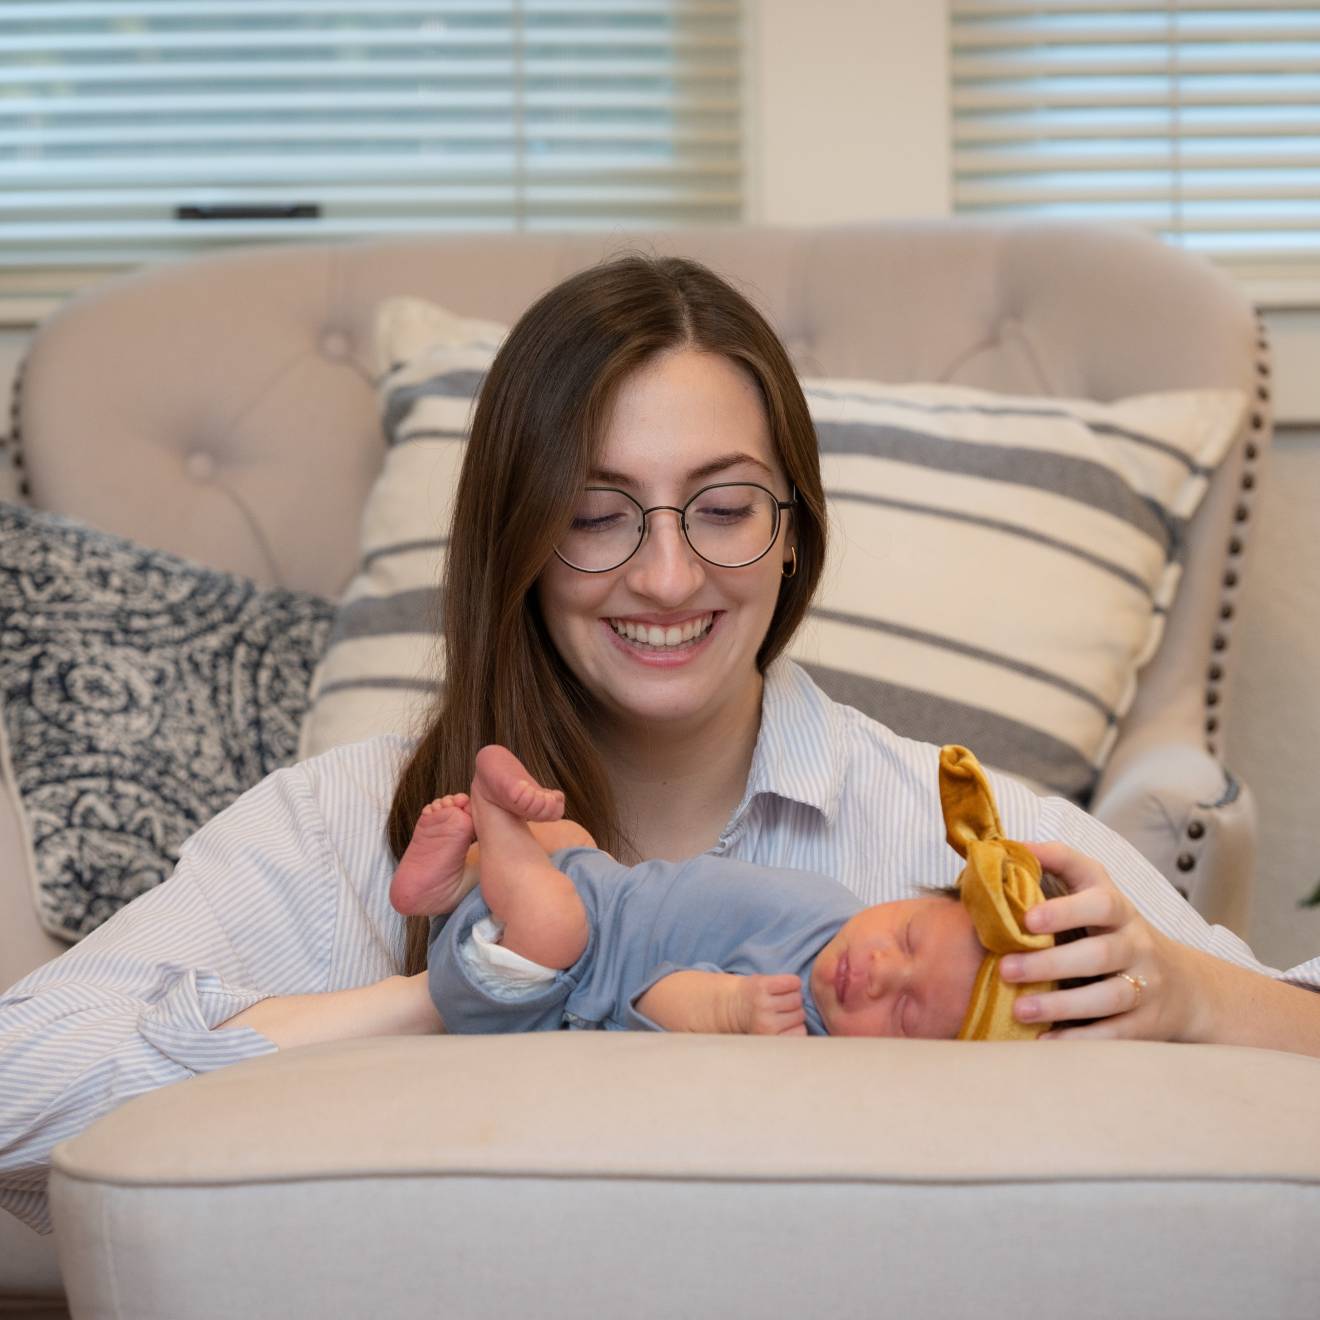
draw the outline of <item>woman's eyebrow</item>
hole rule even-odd
[[[688,472],[685,478],[687,482],[697,481],[718,475],[735,466],[749,464],[759,468],[768,475],[772,475],[772,470],[766,463],[752,455],[740,452],[734,452],[717,457]],[[588,480],[618,486],[631,487],[637,484],[635,480],[624,473],[602,468],[592,468],[588,474]]]

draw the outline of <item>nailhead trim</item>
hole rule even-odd
[[[21,360],[15,370],[12,382],[9,401],[9,434],[0,445],[0,454],[7,448],[11,450],[10,458],[13,468],[19,472],[18,489],[20,495],[25,499],[29,498],[31,493],[30,486],[26,473],[21,440],[20,413],[20,404],[25,360]]]
[[[1272,421],[1270,380],[1272,372],[1268,331],[1263,319],[1257,315],[1255,404],[1249,418],[1250,431],[1243,446],[1244,464],[1240,480],[1241,497],[1233,512],[1233,530],[1226,547],[1226,566],[1222,577],[1219,616],[1222,625],[1227,625],[1236,615],[1235,597],[1242,576],[1236,562],[1244,552],[1246,535],[1252,516],[1251,498],[1258,485],[1256,466],[1262,450],[1260,438],[1268,433]],[[1204,724],[1207,750],[1217,757],[1220,720],[1216,709],[1222,706],[1225,694],[1222,687],[1227,667],[1219,660],[1229,647],[1229,632],[1222,626],[1212,638],[1211,647],[1215,657],[1208,666]],[[1195,840],[1203,837],[1205,827],[1196,821],[1187,827],[1189,836]],[[1190,870],[1196,859],[1191,853],[1183,853],[1178,860],[1179,869]]]

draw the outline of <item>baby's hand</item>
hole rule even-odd
[[[736,999],[736,1012],[740,1032],[744,1034],[806,1034],[805,1017],[800,978],[791,974],[747,975],[739,978]]]

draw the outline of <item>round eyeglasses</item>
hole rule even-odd
[[[599,573],[616,569],[633,557],[645,541],[649,515],[663,511],[675,512],[686,541],[696,555],[713,566],[725,568],[746,567],[767,555],[776,540],[782,511],[794,507],[795,499],[780,501],[772,491],[755,483],[720,483],[701,488],[682,506],[653,506],[647,509],[625,491],[607,487],[586,487],[573,508],[570,525],[554,551],[561,561],[580,572]]]

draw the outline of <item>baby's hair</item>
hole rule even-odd
[[[1069,892],[1063,881],[1052,873],[1042,872],[1041,889],[1046,900],[1063,896]],[[948,885],[918,885],[918,890],[927,896],[948,898],[957,901],[961,900],[960,886],[956,882]],[[1087,933],[1085,929],[1074,928],[1056,933],[1054,937],[1056,945],[1069,943],[1084,938]],[[1105,979],[1102,975],[1063,979],[1059,984],[1060,989],[1071,989]],[[1075,1025],[1084,1025],[1088,1020],[1079,1020]]]
[[[947,885],[918,885],[917,889],[926,896],[937,897],[945,897],[957,901],[961,901],[961,892],[959,884],[955,882]],[[1069,892],[1065,884],[1056,876],[1048,872],[1043,872],[1041,880],[1041,888],[1045,898],[1050,899],[1063,896]],[[1064,932],[1055,938],[1060,942],[1067,942],[1080,936],[1075,932]]]

